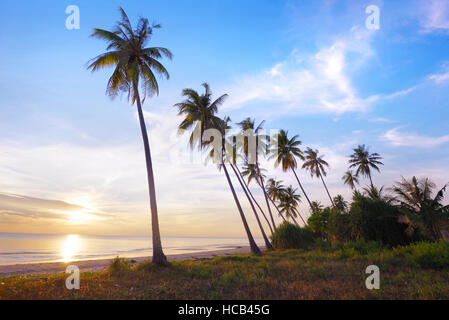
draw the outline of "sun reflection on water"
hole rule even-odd
[[[61,261],[64,262],[69,262],[73,260],[75,255],[77,254],[79,249],[80,243],[80,239],[78,235],[72,234],[71,235],[67,235],[63,242],[62,241],[61,250]]]

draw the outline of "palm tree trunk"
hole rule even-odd
[[[373,183],[371,175],[371,173],[368,174],[370,180],[371,186],[374,186]]]
[[[269,212],[271,220],[273,224],[274,230],[276,227],[271,210],[270,206],[269,205],[268,199],[264,185],[264,182],[262,178],[261,178],[259,182],[260,182],[259,184],[262,189],[265,199]]]
[[[305,191],[302,186],[298,177],[295,170],[292,167],[292,170],[300,187],[308,202],[311,209],[312,209],[312,205],[311,202],[308,197]]]
[[[237,170],[240,176],[240,177],[244,183],[245,187],[246,185],[247,190],[253,201],[257,206],[262,214],[268,225],[272,234],[273,234],[273,230],[271,225],[264,212],[261,207],[256,200],[251,191],[248,184],[246,182],[238,167],[236,167]]]
[[[290,216],[296,225],[299,227],[299,224],[298,223],[293,215],[290,215]]]
[[[153,250],[152,263],[159,265],[163,265],[167,263],[167,259],[163,252],[159,228],[158,215],[156,197],[154,178],[153,172],[151,155],[148,137],[139,94],[137,85],[135,82],[133,86],[136,98],[138,114],[143,141],[146,161],[147,175],[148,181],[150,202],[151,214],[152,234]]]
[[[245,186],[240,177],[238,172],[233,164],[230,164],[230,165],[234,172],[248,200],[253,211],[260,229],[265,243],[267,249],[271,250],[274,249],[271,244],[267,237],[259,218],[259,217],[252,201],[247,191]]]
[[[269,198],[270,202],[271,202],[278,212],[278,213],[282,218],[284,222],[287,222],[286,218],[285,218],[278,208],[277,206],[271,198]]]
[[[261,255],[261,251],[260,250],[255,242],[250,230],[246,219],[235,191],[230,178],[225,164],[223,162],[222,164],[226,177],[235,201],[237,206],[248,238],[251,250],[251,252],[257,255]]]
[[[322,181],[328,195],[330,200],[333,207],[335,207],[334,201],[333,200],[329,192],[327,187],[321,174],[320,173],[320,177]]]

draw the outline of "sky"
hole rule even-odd
[[[416,1],[282,1],[278,0],[110,1],[24,1],[4,2],[0,14],[0,71],[0,232],[25,233],[69,233],[111,235],[149,235],[151,226],[143,147],[135,108],[129,104],[125,96],[112,100],[104,93],[111,70],[107,69],[93,74],[86,70],[87,61],[106,50],[105,43],[90,37],[94,27],[111,29],[120,17],[118,7],[122,5],[134,24],[141,15],[163,26],[154,33],[150,45],[170,48],[174,59],[162,61],[170,73],[170,80],[159,79],[160,95],[145,99],[144,108],[153,159],[161,233],[165,236],[244,236],[244,230],[224,175],[214,164],[205,165],[196,155],[188,153],[186,136],[178,136],[176,128],[181,120],[173,105],[183,100],[181,89],[192,88],[201,92],[203,82],[209,82],[215,97],[227,93],[229,97],[219,111],[220,116],[228,115],[236,123],[249,116],[258,122],[265,120],[266,131],[284,129],[292,135],[298,134],[304,146],[318,149],[330,166],[325,180],[332,195],[342,194],[348,200],[352,191],[340,180],[348,165],[348,157],[357,145],[364,144],[384,158],[380,173],[373,173],[374,184],[388,188],[402,177],[429,177],[441,188],[449,179],[449,2],[442,0]],[[300,169],[299,175],[310,198],[329,205],[324,188],[319,180]],[[287,185],[298,187],[293,175],[273,168],[273,162],[261,161],[268,177],[275,177]],[[66,7],[75,4],[80,11],[80,29],[66,29]],[[365,9],[374,4],[379,10],[379,29],[368,28],[366,21],[372,14]],[[237,188],[255,236],[259,235],[252,212],[241,190]],[[299,211],[306,217],[310,214],[303,200]],[[252,184],[253,193],[263,202],[260,189]],[[369,182],[362,178],[361,188]]]

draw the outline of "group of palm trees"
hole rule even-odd
[[[208,83],[203,83],[204,93],[200,94],[192,89],[184,89],[182,93],[186,100],[175,105],[180,116],[184,117],[179,126],[180,132],[191,131],[189,142],[190,147],[207,152],[209,158],[217,160],[219,170],[223,169],[247,235],[252,253],[259,254],[261,252],[253,237],[240,201],[231,179],[228,166],[234,173],[250,205],[268,249],[272,247],[259,215],[261,213],[271,232],[275,231],[276,225],[273,217],[272,206],[284,220],[291,219],[297,224],[296,217],[300,217],[305,225],[303,217],[299,214],[298,205],[300,198],[293,186],[284,187],[281,182],[271,178],[267,181],[259,162],[259,155],[268,155],[268,160],[274,160],[274,168],[281,167],[284,172],[292,171],[303,194],[312,211],[315,205],[309,198],[297,174],[298,164],[297,159],[303,161],[302,167],[310,172],[311,176],[320,178],[333,206],[336,205],[324,181],[328,164],[317,151],[307,147],[304,153],[300,148],[302,143],[297,135],[289,136],[288,131],[282,130],[273,138],[260,133],[263,122],[256,126],[254,120],[247,118],[237,124],[242,131],[252,133],[256,139],[256,152],[255,159],[250,159],[249,142],[238,143],[226,134],[230,128],[230,117],[218,118],[218,108],[227,99],[225,94],[212,101],[212,94]],[[173,54],[167,49],[162,47],[145,47],[154,31],[161,26],[157,24],[150,24],[148,19],[140,18],[134,30],[127,15],[123,9],[119,7],[121,19],[112,31],[95,28],[92,36],[107,41],[107,51],[91,60],[87,68],[94,72],[106,67],[115,67],[107,85],[107,93],[112,99],[122,92],[127,93],[129,101],[136,104],[145,153],[151,213],[153,252],[152,263],[163,265],[167,261],[162,249],[159,227],[155,187],[150,149],[142,108],[145,98],[158,93],[159,89],[156,74],[169,79],[169,74],[159,60],[163,57],[171,59]],[[360,175],[368,176],[372,184],[371,169],[379,170],[381,157],[377,153],[370,154],[363,144],[355,149],[350,159],[350,168],[356,168],[356,172],[348,171],[344,177],[344,182],[354,189]],[[263,193],[265,202],[263,206],[257,202],[249,186],[253,180]],[[219,142],[207,133],[212,129],[220,134]],[[229,147],[233,152],[229,157]],[[216,149],[217,141],[220,148]]]

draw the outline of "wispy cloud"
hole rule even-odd
[[[395,146],[425,147],[435,147],[445,143],[449,142],[449,135],[447,135],[436,137],[427,136],[415,134],[416,133],[401,132],[399,128],[393,128],[382,135],[382,139],[386,140]]]
[[[446,0],[428,0],[421,2],[419,20],[422,27],[422,32],[426,33],[438,31],[449,32],[449,2]]]
[[[242,76],[228,91],[232,93],[226,108],[231,109],[238,109],[255,102],[276,103],[278,113],[280,108],[291,113],[298,111],[309,113],[325,112],[339,114],[352,111],[362,111],[366,109],[370,99],[361,97],[352,83],[349,72],[363,64],[365,60],[375,54],[369,44],[370,32],[357,28],[353,28],[348,36],[341,37],[328,46],[311,55],[307,55],[295,49],[288,58],[259,74],[250,76]],[[347,57],[350,52],[352,57],[349,63]]]

